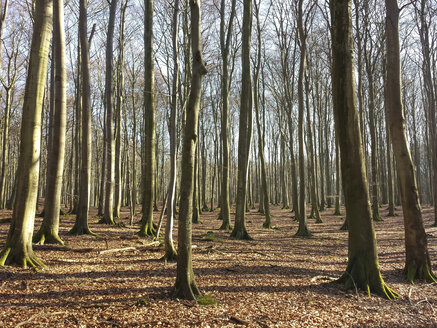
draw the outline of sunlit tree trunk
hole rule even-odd
[[[35,267],[45,266],[34,254],[32,246],[32,237],[34,225],[36,200],[37,196],[39,171],[41,130],[41,115],[47,72],[48,53],[50,46],[50,39],[52,26],[53,6],[53,0],[35,0],[35,14],[29,60],[29,65],[25,90],[22,117],[20,154],[17,172],[17,188],[14,208],[11,223],[6,242],[0,254],[0,266],[15,263],[24,267],[28,265]]]
[[[64,4],[62,0],[53,0],[53,31],[54,65],[55,71],[54,75],[55,79],[54,84],[55,90],[53,122],[51,129],[51,138],[50,147],[48,151],[47,170],[47,188],[44,206],[44,218],[41,226],[34,238],[34,242],[43,244],[44,243],[64,244],[58,235],[59,229],[59,221],[63,175],[66,134],[66,71],[65,50],[64,27]]]

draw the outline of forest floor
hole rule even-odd
[[[219,304],[202,306],[191,302],[171,298],[171,291],[176,276],[176,264],[161,261],[164,251],[162,246],[149,245],[153,240],[136,237],[138,226],[132,227],[105,226],[97,223],[97,218],[90,218],[90,228],[101,237],[71,236],[66,234],[74,222],[74,216],[61,217],[60,234],[67,246],[35,245],[33,250],[48,266],[40,271],[9,266],[0,269],[0,327],[233,327],[437,327],[437,285],[418,282],[414,285],[407,284],[403,276],[404,257],[403,224],[400,207],[397,217],[385,218],[384,222],[376,222],[380,266],[384,280],[402,296],[398,300],[390,301],[359,291],[343,291],[340,285],[328,282],[330,277],[339,277],[346,268],[347,258],[347,232],[339,230],[345,216],[332,216],[332,208],[322,212],[325,224],[316,224],[310,219],[311,238],[294,238],[298,224],[292,220],[290,210],[282,210],[276,206],[272,208],[272,230],[262,229],[263,217],[254,210],[247,214],[248,230],[254,241],[240,241],[229,239],[229,232],[219,231],[218,211],[202,213],[200,224],[193,227],[193,265],[197,283],[201,291],[215,298]],[[424,207],[424,217],[433,269],[437,273],[437,228],[432,227],[432,208]],[[0,219],[0,242],[4,243],[9,225],[6,221],[12,212],[2,211]],[[128,212],[122,212],[122,223],[129,225]],[[124,251],[102,252],[126,247]],[[383,217],[387,212],[385,208],[380,210]],[[37,217],[36,229],[42,220]]]

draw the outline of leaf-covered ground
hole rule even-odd
[[[201,217],[202,223],[193,227],[193,264],[198,286],[202,291],[217,300],[219,304],[203,306],[170,297],[175,278],[176,264],[162,262],[163,247],[151,245],[152,239],[140,239],[136,234],[138,227],[113,227],[97,224],[98,218],[90,218],[92,230],[101,238],[86,236],[78,237],[65,235],[74,223],[74,217],[62,217],[60,233],[67,247],[46,245],[34,247],[36,253],[48,266],[40,271],[10,267],[0,268],[0,327],[233,327],[237,326],[260,327],[437,327],[437,284],[417,283],[413,286],[406,283],[402,272],[404,260],[403,224],[401,215],[375,223],[376,227],[382,275],[387,283],[401,294],[401,299],[388,301],[376,296],[369,297],[361,291],[343,291],[340,285],[328,283],[329,279],[340,276],[347,264],[347,232],[339,231],[345,217],[332,216],[332,208],[323,212],[324,224],[308,224],[314,237],[305,239],[292,237],[298,228],[289,211],[274,207],[272,213],[273,230],[262,229],[263,218],[254,209],[247,215],[248,229],[254,241],[237,241],[229,238],[229,232],[218,231],[221,222],[216,219],[218,212],[204,212]],[[424,213],[433,270],[437,271],[437,228],[430,227],[433,222],[431,208],[425,206]],[[12,213],[3,211],[0,222],[0,242],[4,243],[9,224],[5,221]],[[128,212],[122,212],[122,221],[128,226]],[[101,251],[127,248],[117,252]],[[42,221],[38,217],[36,227]]]

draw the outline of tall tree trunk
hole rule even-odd
[[[64,4],[62,0],[53,0],[53,37],[54,57],[55,79],[54,83],[55,91],[54,105],[53,124],[51,128],[51,137],[50,148],[48,149],[47,172],[47,189],[44,207],[44,218],[41,226],[34,238],[34,242],[44,244],[42,243],[64,244],[58,235],[59,229],[59,221],[63,175],[66,132],[66,73],[65,50],[64,27]]]
[[[401,70],[399,36],[399,11],[397,0],[386,0],[386,28],[387,62],[387,80],[391,82],[386,84],[387,115],[389,116],[389,124],[395,158],[404,216],[406,258],[405,271],[408,281],[413,283],[415,279],[424,279],[430,282],[437,282],[437,278],[432,271],[432,266],[427,246],[427,236],[424,228],[417,188],[414,169],[406,135],[404,111],[401,94]]]
[[[193,61],[192,68],[191,87],[186,110],[186,119],[183,140],[181,177],[180,200],[178,227],[178,250],[177,273],[176,280],[173,293],[174,297],[186,299],[195,299],[201,294],[196,284],[192,264],[192,213],[194,165],[195,148],[198,140],[198,119],[200,104],[201,86],[203,77],[207,72],[202,56],[202,49],[200,23],[200,0],[190,0],[191,16],[191,30]]]
[[[143,191],[142,214],[141,226],[139,234],[142,236],[155,235],[155,229],[153,219],[153,215],[154,189],[156,169],[155,156],[155,116],[154,91],[155,93],[154,68],[153,37],[153,0],[144,0],[145,10],[144,19],[145,70],[144,105],[144,144],[143,148],[145,153],[143,167],[144,174],[143,179]]]
[[[53,0],[35,0],[35,12],[28,71],[26,82],[22,116],[20,155],[17,172],[17,191],[11,223],[6,242],[0,254],[0,266],[15,263],[24,267],[28,264],[33,267],[41,267],[45,265],[36,256],[33,251],[32,242],[35,214],[35,205],[37,196],[40,156],[41,115],[47,72],[48,53],[50,46],[50,39],[52,26],[53,6]]]
[[[172,93],[169,123],[170,153],[170,172],[167,201],[167,218],[165,230],[165,252],[164,259],[168,261],[176,260],[177,256],[173,241],[173,233],[175,201],[176,175],[177,159],[176,160],[177,150],[176,128],[177,124],[177,99],[179,80],[179,72],[178,29],[179,0],[175,0],[174,4],[172,24],[173,65],[173,70]]]
[[[115,224],[113,215],[114,203],[114,182],[115,160],[114,155],[115,151],[113,119],[113,106],[112,102],[113,90],[113,44],[115,23],[117,3],[117,0],[111,0],[106,45],[106,62],[105,85],[105,99],[106,119],[105,123],[106,141],[106,177],[105,200],[103,222],[111,225]]]
[[[77,214],[75,224],[69,234],[81,235],[82,234],[93,234],[90,230],[88,224],[88,218],[90,198],[92,149],[91,110],[90,75],[89,42],[92,38],[93,31],[89,40],[87,36],[88,31],[87,20],[87,0],[80,0],[79,28],[81,48],[82,82],[82,148],[80,180],[79,208]]]
[[[251,145],[251,133],[253,102],[253,96],[250,61],[250,56],[252,25],[253,0],[243,0],[243,7],[242,43],[242,56],[241,61],[242,73],[241,84],[242,82],[240,101],[239,142],[238,140],[238,168],[235,225],[230,237],[238,239],[251,239],[246,229],[245,211],[246,203],[246,194],[250,143]]]
[[[379,268],[376,242],[372,219],[364,162],[358,117],[355,98],[355,86],[353,74],[353,45],[351,15],[351,0],[332,0],[330,3],[331,15],[333,60],[332,75],[334,110],[335,123],[341,156],[342,178],[349,227],[348,258],[348,265],[345,272],[339,280],[348,289],[357,287],[368,292],[374,292],[388,299],[396,298],[398,294],[388,288],[381,276]]]

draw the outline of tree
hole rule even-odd
[[[106,119],[105,123],[106,163],[106,175],[105,202],[103,218],[102,222],[111,225],[115,224],[113,214],[114,202],[113,204],[114,194],[114,179],[115,163],[114,158],[115,150],[113,120],[113,106],[112,102],[113,98],[113,44],[115,23],[117,3],[117,0],[111,0],[110,7],[106,45],[106,62],[105,85],[105,105]]]
[[[345,272],[338,281],[345,284],[346,289],[357,287],[369,292],[374,292],[388,299],[396,298],[398,294],[390,289],[385,283],[381,276],[378,261],[377,248],[372,219],[364,162],[355,96],[355,87],[352,56],[353,50],[351,14],[351,0],[332,0],[330,4],[332,33],[332,51],[333,55],[332,74],[334,113],[335,125],[338,137],[341,159],[342,180],[349,227],[348,258],[348,264]]]
[[[232,0],[231,5],[231,10],[227,27],[225,25],[225,11],[226,5],[225,0],[221,0],[220,13],[220,44],[222,60],[221,93],[222,102],[221,121],[222,162],[221,198],[220,203],[220,215],[222,219],[222,224],[220,229],[227,230],[231,230],[230,221],[230,211],[229,188],[229,167],[230,163],[229,142],[229,94],[230,90],[229,75],[229,51],[232,34],[232,28],[235,15],[236,0]]]
[[[203,77],[207,72],[202,54],[200,3],[200,0],[190,0],[189,3],[191,11],[191,46],[193,57],[192,65],[191,86],[186,111],[186,119],[184,133],[182,155],[180,198],[179,216],[178,223],[178,250],[177,273],[173,296],[186,299],[197,299],[201,294],[196,284],[192,265],[192,206],[193,194],[194,162],[195,150],[198,139],[197,133],[198,129],[198,120],[200,104],[201,85]]]
[[[51,139],[47,162],[47,188],[44,206],[44,218],[41,226],[34,238],[34,242],[43,244],[44,243],[64,244],[58,235],[62,185],[63,178],[66,130],[66,69],[65,50],[64,27],[64,5],[62,0],[53,0],[53,35],[54,59],[54,65],[51,67],[55,69],[54,78],[54,96],[54,106],[53,123],[51,129]]]
[[[405,118],[401,93],[401,70],[399,36],[399,11],[397,0],[386,0],[386,20],[387,80],[391,81],[386,84],[387,113],[395,158],[404,216],[406,258],[405,271],[408,281],[412,283],[416,279],[424,279],[430,282],[437,282],[437,278],[432,271],[432,267],[427,246],[427,236],[424,229],[413,163],[410,152],[406,135],[405,122]]]
[[[41,267],[45,265],[34,254],[32,246],[32,240],[38,184],[40,154],[41,126],[41,115],[47,71],[48,54],[50,46],[50,39],[52,26],[53,6],[53,0],[36,0],[34,22],[29,61],[28,76],[27,74],[22,117],[20,154],[17,171],[17,188],[12,219],[6,242],[0,254],[0,266],[11,263],[15,263],[24,267],[28,264],[33,267]]]
[[[82,234],[93,234],[88,227],[88,218],[90,198],[91,166],[92,145],[90,95],[90,83],[89,44],[93,35],[95,24],[89,40],[87,36],[87,0],[80,0],[79,26],[81,59],[82,89],[82,143],[81,147],[82,151],[81,161],[80,183],[79,204],[75,224],[69,234],[81,235]]]
[[[173,13],[172,30],[173,56],[173,70],[172,93],[170,108],[169,128],[170,146],[170,177],[168,191],[168,196],[167,219],[165,231],[165,253],[164,258],[168,261],[175,260],[177,257],[177,253],[174,246],[172,234],[173,229],[175,202],[176,176],[176,167],[177,163],[176,158],[176,153],[177,149],[176,146],[177,138],[176,140],[177,98],[179,79],[179,62],[178,58],[179,54],[178,47],[178,24],[179,0],[175,0]]]
[[[154,91],[155,87],[154,74],[153,34],[153,0],[144,0],[145,11],[144,18],[144,32],[145,58],[144,67],[145,65],[144,78],[145,82],[144,89],[144,153],[144,157],[143,170],[144,174],[143,179],[143,190],[142,217],[139,235],[146,236],[155,234],[155,228],[153,222],[153,210],[155,174],[155,104]]]
[[[253,0],[243,0],[243,7],[242,44],[242,54],[241,63],[242,69],[240,105],[239,131],[238,152],[238,171],[237,184],[236,207],[235,226],[230,236],[238,239],[251,239],[246,229],[245,211],[246,209],[246,194],[249,156],[252,133],[252,124],[253,96],[251,72],[250,55],[252,24]]]

